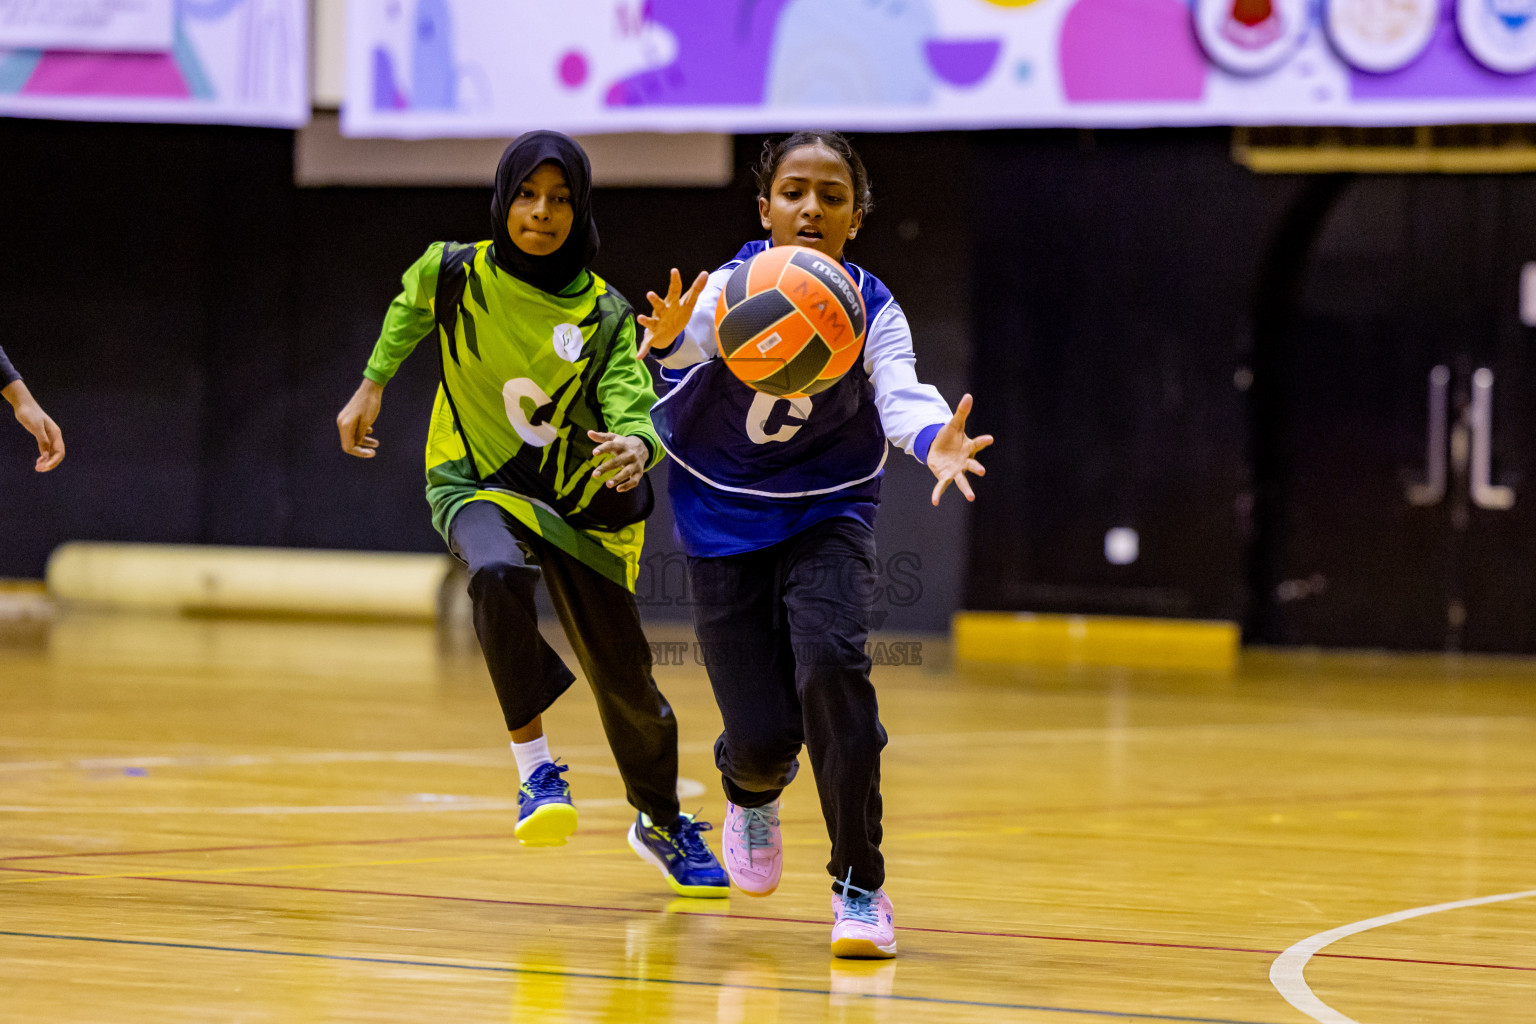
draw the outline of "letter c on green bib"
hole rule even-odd
[[[503,389],[506,412],[511,425],[523,442],[536,447],[546,447],[558,437],[558,429],[547,421],[536,425],[531,422],[531,414],[536,414],[539,409],[552,403],[550,397],[530,378],[518,378],[507,381]],[[532,404],[525,407],[525,401]]]

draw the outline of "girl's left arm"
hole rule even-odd
[[[644,363],[633,356],[636,344],[635,319],[627,316],[610,350],[607,362],[596,391],[608,432],[590,431],[589,438],[600,442],[594,453],[604,460],[598,476],[614,475],[607,481],[609,485],[625,492],[637,485],[644,472],[659,462],[664,450],[649,416],[656,397],[650,374]]]
[[[940,428],[951,419],[952,411],[937,389],[920,381],[917,375],[911,330],[903,311],[893,300],[875,314],[869,326],[864,349],[864,366],[875,388],[875,399],[885,434],[890,441],[922,462],[926,462],[929,449]]]
[[[937,389],[918,380],[910,327],[901,308],[892,300],[873,317],[865,343],[865,368],[875,388],[875,400],[887,438],[925,464],[934,474],[937,481],[931,500],[935,506],[952,482],[968,500],[975,500],[965,474],[985,475],[985,470],[973,456],[993,442],[991,435],[971,439],[965,432],[965,422],[973,402],[967,394],[953,414]]]

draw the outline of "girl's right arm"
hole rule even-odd
[[[653,292],[647,295],[654,309],[651,317],[639,317],[641,324],[647,328],[646,337],[637,354],[640,359],[651,353],[665,369],[680,370],[712,358],[718,350],[714,318],[715,308],[734,266],[709,273],[701,273],[687,292],[679,298],[680,279],[674,269],[672,285],[665,300]]]
[[[383,389],[405,359],[419,343],[435,331],[436,325],[433,304],[444,243],[434,243],[402,276],[403,291],[390,303],[383,327],[364,372],[363,380],[336,420],[343,452],[362,458],[373,458],[379,442],[370,435],[381,408]]]

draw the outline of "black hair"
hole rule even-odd
[[[846,137],[839,132],[801,130],[777,141],[770,138],[764,142],[760,161],[754,170],[759,196],[763,198],[771,197],[773,181],[780,166],[789,153],[804,146],[823,145],[838,155],[847,165],[852,179],[855,208],[867,217],[874,205],[868,173],[861,159]]]

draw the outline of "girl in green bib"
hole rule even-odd
[[[469,571],[474,624],[511,737],[521,779],[518,840],[530,845],[562,845],[578,823],[564,771],[550,756],[540,716],[571,685],[575,676],[539,634],[533,590],[541,577],[590,686],[637,819],[629,843],[685,896],[726,896],[728,880],[698,831],[709,826],[679,812],[677,793],[677,728],[673,712],[652,678],[650,652],[633,594],[652,492],[646,471],[662,454],[648,414],[656,399],[649,375],[636,358],[635,315],[627,301],[587,268],[598,251],[587,156],[572,139],[555,132],[532,132],[517,139],[500,158],[492,204],[492,239],[469,245],[436,242],[407,270],[357,391],[338,417],[342,449],[357,457],[372,458],[379,446],[371,434],[384,386],[420,341],[435,339],[443,369],[427,443],[427,494],[436,528]]]

